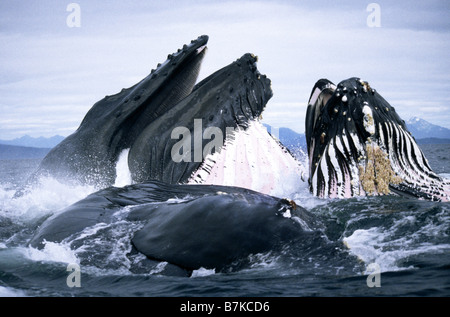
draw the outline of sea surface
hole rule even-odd
[[[287,245],[282,253],[253,254],[249,258],[249,266],[241,270],[230,272],[217,272],[213,269],[200,269],[184,276],[167,276],[160,274],[168,263],[162,262],[151,270],[135,266],[137,254],[131,255],[130,238],[134,229],[132,225],[123,222],[95,228],[95,233],[82,237],[84,242],[76,247],[63,243],[48,243],[40,250],[28,246],[28,242],[45,219],[97,190],[93,187],[64,185],[51,178],[41,179],[40,184],[21,197],[14,198],[15,193],[39,163],[39,159],[23,160],[0,160],[0,296],[140,296],[177,297],[181,296],[236,297],[259,296],[282,297],[326,296],[450,296],[450,203],[433,202],[392,196],[357,198],[345,200],[323,200],[310,196],[306,183],[298,184],[298,190],[290,197],[313,214],[323,225],[322,234],[313,241],[308,241],[303,245]],[[450,178],[450,144],[420,145],[433,169],[443,177]],[[70,264],[76,264],[80,270],[71,269]]]

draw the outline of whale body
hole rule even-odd
[[[84,118],[77,130],[52,149],[44,158],[34,175],[34,179],[41,175],[50,176],[62,181],[93,185],[100,187],[105,187],[113,184],[116,176],[115,165],[122,151],[131,148],[136,137],[152,122],[191,92],[199,74],[201,62],[206,52],[205,46],[208,40],[208,36],[201,36],[175,53],[170,55],[165,63],[161,64],[145,78],[131,87],[111,96],[107,96],[93,105]]]
[[[143,225],[134,233],[131,241],[136,250],[151,259],[166,262],[188,270],[203,268],[223,270],[253,254],[279,251],[286,245],[299,243],[317,233],[314,218],[304,209],[287,199],[282,199],[238,187],[211,185],[176,185],[152,181],[144,183],[126,186],[122,188],[112,187],[98,191],[57,213],[45,221],[30,242],[31,247],[42,248],[48,242],[63,242],[70,245],[77,243],[83,233],[99,224],[105,225],[121,221],[137,222]]]

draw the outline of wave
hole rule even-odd
[[[60,243],[48,242],[46,241],[43,249],[37,249],[30,247],[22,247],[18,248],[18,251],[31,261],[42,262],[49,262],[68,263],[66,264],[75,263],[79,265],[80,261],[77,256],[75,251],[71,249],[67,243]]]
[[[21,290],[12,288],[10,287],[5,287],[0,285],[0,297],[23,297],[27,296],[25,292]]]
[[[328,294],[326,287],[319,287],[317,280],[332,288],[336,282],[343,287],[360,283],[366,288],[364,275],[370,274],[375,264],[381,273],[398,272],[398,279],[405,283],[399,294],[409,294],[410,283],[400,277],[408,272],[424,272],[419,283],[423,283],[423,289],[434,289],[448,295],[448,291],[440,283],[450,260],[450,242],[449,238],[450,218],[450,205],[446,204],[392,196],[355,198],[346,200],[320,199],[310,195],[307,182],[302,182],[295,188],[279,188],[279,196],[286,196],[313,214],[323,226],[322,234],[312,235],[310,240],[297,245],[286,244],[280,252],[269,252],[251,255],[236,264],[237,271],[219,272],[212,268],[201,268],[186,275],[170,263],[152,260],[132,249],[131,236],[145,224],[127,221],[127,216],[134,207],[130,206],[118,209],[114,214],[115,221],[111,223],[98,223],[59,243],[45,242],[43,249],[35,249],[27,245],[31,235],[44,220],[99,189],[92,186],[77,186],[64,184],[52,178],[43,177],[21,197],[14,198],[15,190],[11,184],[0,183],[0,271],[4,276],[0,281],[0,296],[29,296],[34,292],[38,294],[71,294],[65,285],[66,266],[71,263],[79,264],[82,271],[82,284],[87,295],[96,294],[135,294],[136,284],[144,294],[154,294],[147,289],[149,279],[157,279],[161,295],[187,294],[180,290],[180,283],[186,287],[186,292],[193,290],[201,293],[200,284],[211,283],[211,289],[218,289],[227,282],[241,285],[247,282],[250,290],[255,286],[254,279],[278,281],[271,286],[278,289],[279,294],[293,294],[281,289],[279,280],[288,281],[292,278],[291,288],[298,283],[300,277],[306,288],[318,286],[318,294]],[[118,163],[117,169],[119,177],[114,185],[121,187],[129,184],[128,170]],[[46,290],[28,289],[21,290],[22,285],[39,285],[47,283],[49,277],[56,281],[60,277],[62,286],[50,284]],[[170,199],[163,203],[182,204],[192,198],[182,196]],[[109,290],[118,280],[128,291]],[[273,288],[261,287],[261,294],[273,294]],[[235,290],[230,287],[216,293],[220,295]],[[382,290],[388,290],[388,285],[382,279]],[[89,278],[100,285],[88,284]],[[442,177],[450,179],[450,174],[443,173]],[[391,278],[395,277],[394,273],[388,273]]]
[[[357,213],[353,212],[347,223],[347,228],[342,240],[351,253],[366,265],[365,275],[367,274],[369,266],[375,263],[379,267],[381,272],[409,270],[416,268],[414,259],[433,254],[442,254],[450,252],[450,241],[448,237],[448,229],[450,225],[450,217],[448,204],[423,201],[406,200],[390,198],[381,199],[376,206],[366,202],[366,209],[362,212]]]
[[[5,184],[0,184],[0,216],[9,218],[23,222],[33,222],[40,218],[49,216],[57,211],[70,205],[92,193],[98,189],[93,186],[71,185],[62,183],[51,177],[41,177],[37,184],[27,189],[22,196],[15,198],[16,190]]]

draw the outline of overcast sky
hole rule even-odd
[[[403,119],[418,116],[432,123],[450,128],[450,1],[377,1],[379,10],[366,11],[371,1],[175,1],[105,1],[84,0],[74,1],[80,7],[80,27],[69,27],[67,6],[73,1],[53,0],[0,0],[0,139],[11,139],[25,135],[37,136],[68,135],[75,131],[86,113],[96,101],[133,85],[146,76],[171,53],[202,34],[210,35],[208,49],[200,76],[200,80],[249,52],[259,56],[258,69],[272,80],[274,95],[263,114],[264,122],[277,127],[288,127],[298,132],[304,132],[304,120],[308,98],[314,83],[321,78],[327,78],[336,83],[349,77],[357,76],[367,81],[394,107]],[[379,27],[370,27],[367,20],[377,12],[380,20],[368,20],[380,23]]]

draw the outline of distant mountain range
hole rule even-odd
[[[305,134],[300,134],[296,132],[291,129],[283,127],[277,128],[271,126],[267,124],[263,124],[271,135],[275,137],[286,147],[291,151],[295,151],[299,149],[306,149],[306,141]]]
[[[57,135],[49,138],[41,137],[36,138],[27,135],[13,140],[0,140],[0,159],[16,159],[43,158],[51,149],[62,141],[65,137]],[[450,129],[435,125],[417,117],[413,117],[405,122],[409,130],[419,144],[437,144],[450,143]],[[264,124],[268,131],[270,133],[276,137],[295,155],[301,154],[301,151],[306,151],[306,139],[304,134],[298,133],[288,128],[283,127],[277,128],[271,127],[270,125]]]
[[[64,138],[63,136],[57,135],[49,138],[41,137],[36,138],[26,135],[12,140],[0,140],[0,144],[8,145],[12,145],[25,147],[46,148],[52,148],[61,142]]]
[[[65,138],[59,135],[48,138],[42,137],[36,138],[26,135],[25,136],[11,140],[0,140],[0,160],[27,159],[39,159],[44,157],[51,149],[62,141]]]

